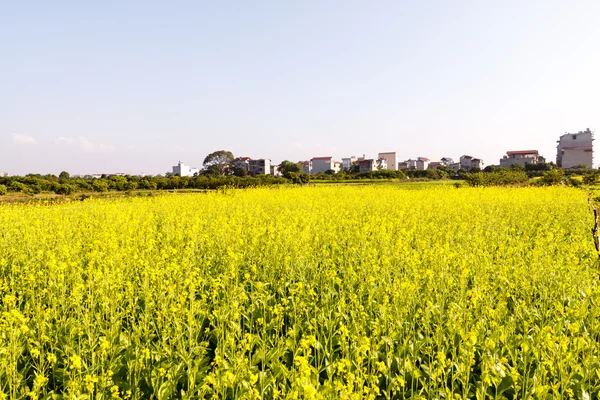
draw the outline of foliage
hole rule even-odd
[[[234,156],[232,152],[223,150],[219,150],[209,154],[204,158],[203,165],[205,169],[216,172],[220,175],[224,175],[228,173],[228,171],[232,165],[234,160]]]
[[[521,184],[528,182],[529,178],[527,174],[523,170],[515,169],[498,169],[494,172],[488,172],[466,173],[465,176],[465,180],[469,186],[497,186]]]
[[[285,160],[280,163],[279,167],[279,171],[281,174],[285,176],[290,173],[295,173],[297,174],[302,172],[302,165],[299,163],[295,163],[288,160]]]
[[[8,192],[8,188],[4,185],[0,184],[0,196],[3,196],[7,194]]]
[[[93,199],[51,206],[13,206],[0,208],[0,327],[0,389],[7,398],[414,398],[598,398],[600,292],[595,251],[589,237],[588,208],[584,192],[566,187],[498,188],[432,188],[416,191],[400,189],[402,185],[278,188],[103,200]]]
[[[587,174],[583,176],[583,183],[587,185],[593,185],[597,183],[598,183],[599,178],[599,174],[597,173],[587,173]]]
[[[305,184],[309,182],[311,177],[307,174],[304,173],[288,172],[285,175],[287,179],[289,179],[292,183],[297,184]]]
[[[562,184],[566,182],[566,179],[565,174],[563,169],[552,169],[552,170],[545,172],[543,176],[542,177],[541,182],[547,185],[555,185]]]
[[[76,190],[77,189],[73,186],[69,184],[58,184],[55,188],[54,190],[56,194],[67,195],[73,194]]]

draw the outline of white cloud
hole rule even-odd
[[[12,135],[13,139],[13,143],[17,145],[35,145],[37,142],[33,137],[18,133],[13,133]]]
[[[98,143],[95,143],[83,136],[75,137],[68,137],[62,136],[56,139],[56,143],[67,145],[73,147],[77,147],[82,151],[88,153],[98,153],[109,152],[115,150],[115,146]]]

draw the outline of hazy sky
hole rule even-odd
[[[198,168],[207,153],[226,148],[238,156],[297,160],[330,155],[337,158],[395,150],[401,159],[425,156],[434,159],[468,154],[483,158],[486,165],[496,163],[506,150],[537,149],[550,160],[555,160],[556,141],[562,133],[600,127],[600,1],[535,0],[361,1],[342,0],[262,1],[0,1],[0,170],[13,174],[70,172],[75,173],[116,172],[139,173],[165,173],[179,160]]]

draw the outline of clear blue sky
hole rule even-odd
[[[506,150],[537,149],[550,160],[554,160],[556,140],[564,132],[600,127],[600,0],[574,0],[336,1],[20,1],[3,1],[0,14],[0,170],[14,174],[39,173],[92,173],[97,172],[164,173],[179,161],[198,167],[207,153],[220,149],[231,150],[237,156],[297,160],[330,155],[339,159],[352,155],[376,156],[377,152],[396,151],[401,159],[424,156],[434,159],[468,154],[483,158],[486,165],[497,163]]]

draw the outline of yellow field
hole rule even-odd
[[[598,263],[590,232],[592,220],[583,191],[567,188],[476,189],[443,187],[404,191],[401,186],[282,188],[79,202],[50,206],[0,206],[0,398],[42,398],[54,394],[77,398],[457,398],[597,398],[600,393],[600,293]]]

